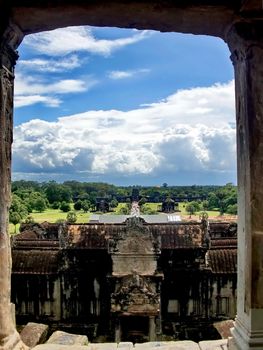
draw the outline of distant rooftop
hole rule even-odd
[[[98,214],[92,214],[90,218],[90,223],[103,223],[107,224],[111,223],[114,224],[119,223],[123,223],[132,215],[124,215]],[[146,223],[160,223],[177,222],[181,222],[181,217],[178,215],[156,214],[158,215],[140,215],[141,218],[145,220]]]

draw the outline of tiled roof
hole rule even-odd
[[[237,239],[235,238],[223,238],[219,239],[213,239],[210,241],[210,245],[211,249],[222,248],[226,247],[231,248],[236,248],[237,246]]]
[[[207,267],[211,268],[212,273],[219,274],[233,274],[237,272],[237,249],[218,249],[214,250],[209,250],[206,254]]]
[[[210,222],[209,229],[211,238],[222,237],[231,237],[235,238],[237,235],[237,224],[234,222],[228,223],[230,222]]]
[[[107,249],[107,242],[109,238],[113,238],[122,235],[125,237],[126,229],[127,228],[126,224],[88,224],[84,225],[70,225],[68,228],[68,233],[64,234],[65,247],[72,249],[76,248],[97,249]],[[161,249],[195,248],[203,246],[203,232],[200,224],[178,224],[167,223],[163,224],[147,224],[143,226],[155,237],[160,237],[161,241]]]
[[[13,242],[13,248],[20,249],[55,249],[59,247],[66,249],[74,249],[78,248],[87,249],[107,249],[108,245],[108,240],[121,236],[125,237],[126,231],[128,229],[126,224],[103,224],[87,224],[71,225],[65,226],[58,239],[48,239],[40,236],[36,237],[30,232],[26,232],[16,236]],[[149,223],[143,225],[142,229],[152,234],[156,238],[160,237],[161,243],[161,249],[195,248],[201,247],[205,246],[204,239],[201,223],[196,223],[187,224],[183,223],[178,224],[172,223],[167,223],[159,224]]]
[[[60,255],[58,251],[26,250],[20,250],[12,249],[12,273],[15,274],[58,274],[59,256]]]
[[[160,235],[161,241],[161,248],[164,249],[192,248],[196,248],[204,246],[204,240],[202,228],[200,224],[198,223],[185,224],[185,223],[176,224],[172,223],[168,223],[162,225],[158,224],[154,225],[150,225],[150,229],[153,235],[156,236]]]
[[[17,249],[55,249],[59,248],[66,249],[74,249],[78,248],[89,249],[107,249],[108,245],[108,240],[120,236],[125,237],[126,232],[129,228],[126,223],[90,223],[88,224],[76,224],[60,226],[51,225],[51,229],[44,231],[44,225],[41,226],[41,230],[36,224],[33,228],[24,231],[13,239],[13,247]],[[186,249],[207,247],[207,243],[203,229],[202,224],[197,222],[185,223],[170,223],[166,222],[162,223],[151,223],[141,222],[142,228],[138,227],[138,230],[142,229],[142,235],[145,230],[153,235],[157,239],[161,239],[161,249],[175,249],[186,248]],[[236,248],[237,244],[236,237],[229,237],[225,236],[229,229],[229,223],[215,223],[210,225],[210,230],[212,234],[212,238],[210,242],[211,249]],[[53,233],[57,227],[57,234]],[[223,233],[222,236],[218,233]]]

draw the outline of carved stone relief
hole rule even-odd
[[[133,272],[133,274],[129,276],[124,277],[120,280],[116,286],[116,291],[112,294],[111,299],[111,312],[117,312],[137,314],[145,314],[149,313],[154,314],[158,314],[160,306],[160,294],[156,290],[156,286],[154,282],[149,278],[144,277],[140,276],[137,272]]]
[[[135,271],[142,275],[154,275],[157,268],[157,260],[160,249],[160,239],[155,239],[152,235],[149,227],[144,226],[144,221],[137,217],[131,217],[126,222],[126,229],[121,233],[123,234],[111,238],[109,242],[109,253],[111,253],[113,262],[113,276],[122,276],[131,274]]]

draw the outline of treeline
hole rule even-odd
[[[113,208],[117,206],[118,202],[129,201],[133,188],[139,189],[140,198],[145,200],[145,202],[161,202],[169,198],[178,201],[187,199],[188,202],[200,204],[204,210],[219,210],[222,215],[224,213],[237,214],[237,187],[230,183],[223,186],[169,186],[165,182],[161,187],[147,186],[117,186],[105,183],[94,183],[71,181],[67,181],[63,183],[58,183],[54,181],[38,183],[40,182],[20,180],[12,182],[12,202],[10,210],[10,220],[12,223],[19,222],[26,219],[32,211],[43,212],[48,208],[59,209],[65,212],[70,211],[72,204],[75,210],[82,210],[87,211],[96,209],[96,202],[104,198],[109,204]]]

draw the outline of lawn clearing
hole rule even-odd
[[[52,223],[54,223],[58,220],[66,220],[67,215],[68,213],[63,212],[59,209],[48,209],[43,212],[33,212],[28,215],[32,216],[35,222],[41,223],[45,221]],[[87,223],[89,222],[90,214],[89,212],[85,213],[81,210],[79,211],[75,211],[77,216],[77,223]],[[10,223],[9,226],[9,231],[12,235],[15,231],[15,227],[14,225]],[[19,225],[17,225],[17,229],[16,231],[18,234],[19,230]]]

